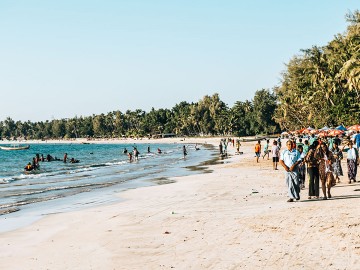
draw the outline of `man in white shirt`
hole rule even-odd
[[[294,199],[299,200],[300,198],[300,186],[298,174],[297,165],[301,163],[301,156],[299,152],[295,149],[293,149],[293,143],[289,140],[286,144],[287,149],[283,151],[282,152],[280,158],[280,163],[284,168],[286,172],[285,173],[285,178],[288,189],[288,196],[291,198],[287,201],[293,203]]]

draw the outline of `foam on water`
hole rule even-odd
[[[189,155],[184,160],[182,156],[182,145],[174,144],[165,144],[151,145],[152,149],[162,148],[162,154],[154,153],[147,153],[147,144],[137,144],[136,146],[140,153],[139,160],[130,163],[127,156],[121,151],[125,148],[131,150],[133,145],[119,144],[91,144],[87,145],[75,144],[32,144],[29,150],[19,151],[0,151],[0,223],[4,221],[3,217],[9,218],[19,216],[19,212],[37,212],[39,208],[41,213],[50,213],[52,208],[72,210],[82,206],[94,205],[94,197],[97,204],[110,201],[109,196],[113,196],[115,192],[131,188],[152,184],[152,180],[174,176],[178,176],[195,173],[200,173],[186,168],[197,165],[212,158],[214,151],[203,147],[201,151],[195,151],[192,146],[187,145]],[[33,174],[27,174],[22,171],[24,167],[37,153],[46,155],[50,154],[55,157],[62,157],[64,153],[68,153],[69,159],[73,157],[80,160],[80,163],[64,163],[59,161],[45,162],[40,162],[40,172]]]

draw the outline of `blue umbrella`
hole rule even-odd
[[[348,130],[342,125],[340,125],[334,129],[339,130],[345,131]]]

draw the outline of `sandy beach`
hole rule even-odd
[[[119,203],[73,212],[57,214],[46,217],[28,226],[12,231],[0,234],[0,269],[106,269],[322,269],[360,269],[360,222],[359,217],[360,183],[347,184],[346,167],[343,162],[344,175],[341,183],[332,188],[333,199],[327,200],[307,200],[307,188],[301,192],[301,201],[287,204],[287,194],[282,167],[277,171],[272,170],[272,160],[261,159],[259,164],[255,163],[253,151],[254,143],[242,143],[243,155],[236,155],[233,147],[228,148],[231,156],[220,163],[208,168],[213,172],[176,178],[176,183],[129,190],[118,195],[125,200]],[[186,139],[185,143],[211,143],[217,146],[219,142],[218,137],[213,139]],[[161,142],[179,143],[181,139],[165,139]]]

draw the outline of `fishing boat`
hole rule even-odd
[[[30,145],[23,146],[17,145],[12,145],[10,146],[0,146],[0,149],[5,150],[25,150],[30,148]]]

